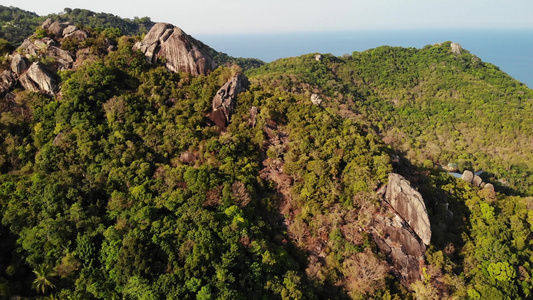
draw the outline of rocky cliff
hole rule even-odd
[[[374,215],[374,239],[381,251],[387,255],[394,266],[395,271],[402,281],[407,283],[411,283],[421,279],[421,267],[424,263],[424,253],[431,240],[431,232],[429,219],[424,202],[420,193],[413,188],[407,180],[400,175],[393,173],[389,175],[389,182],[382,190],[384,200],[381,214]]]
[[[159,23],[154,25],[142,41],[134,45],[135,50],[141,50],[145,55],[148,62],[155,63],[159,60],[163,60],[167,68],[174,72],[185,72],[194,75],[206,74],[211,70],[215,68],[215,63],[213,59],[209,54],[207,46],[188,35],[179,28],[167,23]]]
[[[248,85],[248,81],[245,75],[238,73],[225,83],[217,92],[215,96],[212,101],[212,111],[209,116],[212,121],[218,126],[222,128],[226,128],[230,121],[231,117],[235,109],[236,102],[238,94],[245,91]]]

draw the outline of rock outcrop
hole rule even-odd
[[[402,219],[406,221],[422,241],[425,245],[429,245],[431,238],[431,232],[429,219],[424,201],[420,193],[413,188],[407,180],[400,175],[393,173],[389,174],[389,180],[386,191],[385,199],[399,215]]]
[[[45,38],[43,39],[37,39],[33,41],[29,40],[25,40],[20,47],[24,55],[28,57],[45,55],[50,57],[54,59],[55,63],[52,69],[61,70],[72,68],[74,60],[74,56],[69,52],[58,47],[59,46],[56,41],[49,38]]]
[[[320,105],[322,103],[322,99],[320,99],[320,97],[316,94],[312,94],[310,99],[313,105]]]
[[[474,173],[468,170],[465,170],[462,175],[461,179],[469,183],[472,183],[474,177]]]
[[[63,33],[66,28],[72,25],[71,23],[67,22],[63,22],[55,21],[45,28],[45,23],[49,23],[46,21],[44,22],[42,26],[43,28],[48,30],[49,33],[53,35],[57,38],[59,38],[63,37]]]
[[[481,187],[481,186],[483,183],[483,182],[482,178],[477,175],[475,175],[472,181],[472,183],[474,186]]]
[[[252,106],[250,110],[250,114],[249,123],[251,127],[255,127],[257,118],[257,116],[259,112],[258,108],[256,106]]]
[[[163,59],[167,68],[174,72],[185,72],[193,75],[206,74],[211,70],[215,68],[215,63],[208,51],[207,46],[188,35],[179,28],[167,23],[159,23],[154,25],[142,41],[134,45],[134,50],[141,50],[145,55],[149,63],[156,63],[158,59]]]
[[[17,74],[10,70],[4,70],[0,75],[0,96],[4,95],[8,92],[16,85],[17,81]]]
[[[458,43],[451,43],[451,49],[452,53],[459,55],[461,54],[462,48],[460,44]]]
[[[41,63],[35,61],[30,67],[27,72],[20,76],[19,80],[21,84],[26,90],[35,91],[43,91],[50,94],[55,92],[59,89],[54,78],[49,71],[45,69]]]
[[[20,74],[27,69],[28,65],[28,63],[26,59],[21,55],[17,53],[18,54],[13,55],[11,62],[11,70],[17,74]]]
[[[406,179],[397,174],[391,173],[389,179],[387,186],[382,188],[384,191],[383,213],[374,215],[373,235],[376,242],[381,251],[387,255],[394,266],[395,271],[402,281],[408,284],[421,279],[421,267],[424,263],[424,253],[431,240],[431,232],[429,219],[423,199],[419,192],[414,189]]]
[[[245,75],[238,73],[225,83],[217,92],[215,96],[212,101],[212,111],[209,116],[212,121],[218,126],[224,129],[229,123],[232,115],[234,111],[238,94],[245,91],[248,85],[248,81]]]
[[[480,177],[481,176],[475,175],[472,171],[466,170],[462,173],[461,179],[473,185],[482,189],[486,189],[493,193],[495,192],[494,185],[490,183],[486,183],[482,181],[484,180]]]

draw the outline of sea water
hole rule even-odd
[[[267,62],[286,57],[298,56],[309,53],[329,53],[339,56],[357,51],[362,51],[384,45],[421,48],[427,45],[448,41],[459,43],[466,49],[486,62],[492,63],[511,76],[533,89],[533,30],[503,29],[497,29],[491,30],[485,29],[483,30],[366,30],[337,32],[291,33],[235,34],[211,35],[194,35],[200,40],[217,50],[235,57],[257,58]]]

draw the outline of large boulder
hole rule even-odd
[[[477,187],[482,187],[480,186],[484,183],[483,182],[482,178],[477,175],[475,175],[472,181],[472,184]]]
[[[466,169],[463,173],[461,178],[465,181],[469,183],[473,183],[472,182],[474,178],[474,173],[471,171],[467,170]]]
[[[49,33],[58,38],[62,37],[63,35],[63,31],[68,27],[72,25],[71,23],[67,22],[63,22],[55,21],[46,28],[47,29]]]
[[[402,219],[406,221],[413,230],[425,245],[429,245],[431,238],[431,231],[429,219],[424,201],[420,193],[413,188],[408,181],[399,174],[392,173],[388,175],[390,176],[385,195],[385,199],[399,215]]]
[[[30,67],[25,73],[21,75],[19,80],[21,84],[26,90],[35,91],[41,91],[50,94],[55,93],[58,89],[56,82],[52,74],[39,62],[34,62]]]
[[[210,55],[209,50],[207,46],[188,35],[179,28],[167,23],[156,23],[141,42],[134,45],[134,50],[141,50],[145,55],[149,63],[155,63],[160,59],[164,60],[167,68],[174,72],[185,72],[193,75],[206,74],[216,66],[214,61]]]
[[[64,38],[69,38],[73,40],[83,41],[84,40],[88,38],[88,33],[82,30],[76,30],[68,33],[64,33]]]
[[[426,248],[431,239],[431,232],[429,219],[424,202],[420,193],[413,188],[407,180],[400,175],[391,172],[388,184],[377,193],[384,197],[384,201],[381,212],[374,215],[373,220],[373,228],[372,233],[374,240],[382,252],[386,254],[394,266],[394,271],[403,283],[408,285],[421,279],[423,273],[421,267],[425,263],[424,255]]]
[[[236,102],[238,94],[245,91],[248,85],[248,81],[245,75],[238,73],[225,83],[217,92],[215,96],[212,101],[212,111],[210,115],[210,119],[218,126],[222,128],[226,128],[230,121],[232,115],[235,109]]]
[[[47,49],[47,55],[55,59],[57,64],[58,64],[57,69],[61,70],[66,69],[70,69],[72,66],[74,61],[74,57],[73,56],[70,52],[54,46],[49,46]]]
[[[8,92],[16,85],[17,81],[17,74],[10,70],[4,70],[0,75],[0,96],[4,95]]]
[[[460,44],[458,43],[451,43],[450,45],[452,53],[459,55],[461,54],[462,48]]]
[[[11,61],[11,70],[17,74],[21,74],[24,70],[25,71],[28,66],[28,63],[26,59],[21,55],[17,53],[18,54],[14,54]]]
[[[374,240],[379,248],[390,260],[394,267],[394,272],[400,279],[404,283],[410,284],[421,279],[421,273],[420,266],[424,261],[424,255],[426,248],[413,232],[403,219],[397,214],[395,214],[390,206],[385,205],[386,214],[375,214],[374,219],[373,234]]]

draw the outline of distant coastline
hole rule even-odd
[[[483,60],[498,66],[501,70],[533,89],[533,30],[505,29],[472,29],[470,30],[368,30],[337,32],[296,33],[231,34],[220,35],[196,34],[194,36],[215,49],[236,57],[253,57],[268,62],[285,57],[297,56],[313,52],[329,53],[339,56],[350,54],[354,51],[362,51],[384,45],[421,48],[426,45],[440,42],[449,41],[460,43],[463,47]]]

